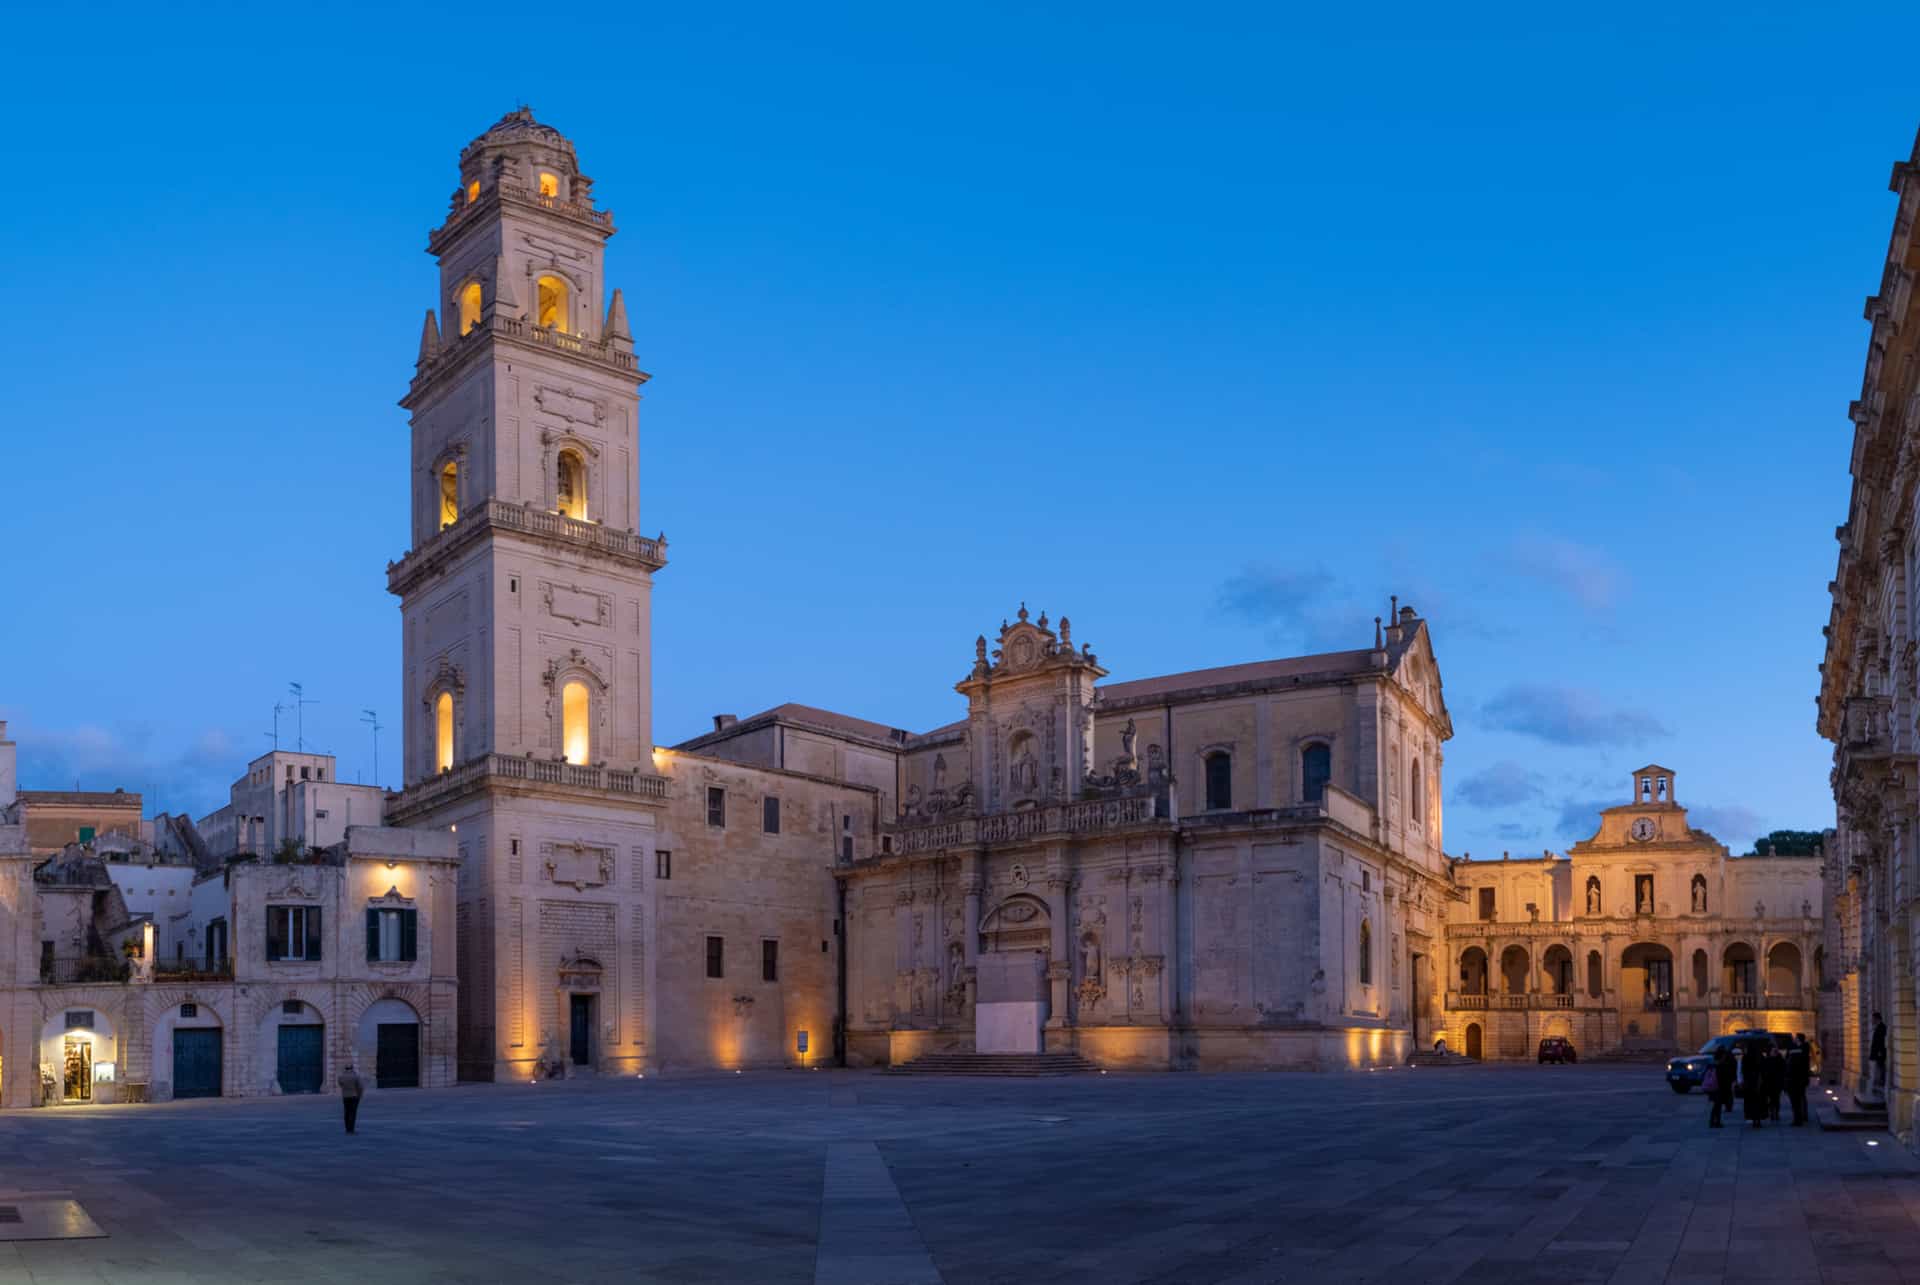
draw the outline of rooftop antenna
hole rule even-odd
[[[378,738],[381,727],[375,710],[364,708],[360,722],[370,725],[373,739],[373,770],[374,780],[372,784],[379,786],[378,759]]]
[[[303,697],[303,684],[297,682],[289,682],[289,689],[297,716],[296,750],[304,754],[304,738],[303,734],[304,708],[306,704],[319,702]]]
[[[273,707],[273,732],[262,734],[270,737],[274,750],[278,750],[279,722],[280,716],[288,707],[276,701]]]

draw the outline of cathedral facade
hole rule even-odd
[[[1691,1051],[1713,1036],[1749,1027],[1805,1033],[1825,1047],[1816,1012],[1826,965],[1822,929],[1822,861],[1815,856],[1732,856],[1708,833],[1692,828],[1675,795],[1673,771],[1653,764],[1632,773],[1628,802],[1601,811],[1598,831],[1563,854],[1520,860],[1455,860],[1451,872],[1464,895],[1453,903],[1445,932],[1450,961],[1445,998],[1445,1032],[1450,1049],[1491,1060],[1532,1059],[1547,1036],[1567,1037],[1581,1056],[1618,1050]]]

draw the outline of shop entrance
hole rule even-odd
[[[88,1102],[93,1099],[92,1042],[90,1037],[85,1035],[69,1035],[64,1038],[64,1061],[63,1098],[68,1101]]]

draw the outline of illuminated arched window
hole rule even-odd
[[[556,479],[556,507],[564,516],[583,521],[588,519],[587,482],[586,468],[579,454],[571,449],[559,452]]]
[[[451,693],[442,691],[435,700],[435,772],[449,771],[454,761],[454,700]]]
[[[1229,810],[1232,805],[1232,762],[1230,754],[1223,751],[1209,754],[1204,759],[1205,810]]]
[[[554,328],[564,331],[569,329],[568,288],[565,282],[556,276],[542,275],[536,281],[536,303],[535,324],[544,328]]]
[[[478,282],[470,282],[461,288],[458,297],[459,325],[458,333],[463,336],[470,332],[480,322],[483,306],[482,288]]]
[[[458,477],[458,464],[449,460],[439,472],[439,494],[440,514],[439,527],[444,530],[455,523],[459,516]]]
[[[551,172],[541,171],[538,176],[538,194],[545,198],[557,198],[559,194],[559,180],[557,175]]]
[[[591,754],[590,719],[591,702],[588,688],[583,681],[576,679],[564,683],[562,690],[562,736],[563,754],[568,763],[583,765],[589,763]]]
[[[1370,922],[1362,919],[1359,932],[1359,956],[1358,963],[1360,984],[1365,985],[1372,985],[1372,948]]]
[[[466,189],[466,200],[469,205],[478,201],[480,190],[480,183],[477,179],[470,182]]]

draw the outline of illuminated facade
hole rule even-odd
[[[1454,860],[1451,874],[1460,891],[1445,929],[1450,966],[1446,976],[1445,1031],[1450,1049],[1486,1059],[1532,1059],[1545,1036],[1566,1036],[1582,1056],[1615,1050],[1694,1050],[1715,1034],[1747,1027],[1817,1034],[1817,994],[1825,965],[1821,924],[1821,862],[1817,857],[1733,856],[1708,833],[1690,827],[1669,769],[1652,764],[1632,774],[1629,802],[1601,811],[1599,832],[1560,855],[1518,860]]]
[[[899,1063],[924,1052],[1075,1052],[1102,1066],[1155,1069],[1322,1068],[1397,1062],[1435,1030],[1436,967],[1451,888],[1441,842],[1442,746],[1452,732],[1426,622],[1402,607],[1367,648],[1114,683],[1087,646],[1075,649],[1068,620],[1031,619],[1024,605],[994,640],[976,639],[972,669],[956,686],[966,703],[962,721],[919,735],[796,705],[729,721],[683,748],[754,763],[788,765],[876,788],[886,821],[871,852],[845,851],[838,867],[848,928],[847,1053],[854,1065]]]
[[[412,413],[413,548],[389,568],[389,589],[400,598],[404,633],[404,788],[387,813],[396,824],[455,832],[460,868],[461,1075],[485,1079],[665,1068],[793,1064],[830,1052],[838,945],[831,865],[844,831],[871,843],[875,792],[833,781],[655,751],[651,713],[651,585],[665,563],[666,541],[639,535],[638,370],[622,296],[605,283],[604,246],[614,229],[566,139],[522,110],[510,114],[462,151],[458,191],[428,246],[439,262],[439,309],[427,313],[415,376],[402,404]]]
[[[1849,1086],[1865,1100],[1884,1098],[1894,1132],[1914,1146],[1920,1103],[1920,1022],[1916,1018],[1914,971],[1920,960],[1920,703],[1916,651],[1920,644],[1920,462],[1913,447],[1920,436],[1920,309],[1914,294],[1920,270],[1920,145],[1894,168],[1890,185],[1898,201],[1878,291],[1865,301],[1870,333],[1861,393],[1852,404],[1851,489],[1846,519],[1835,531],[1839,545],[1818,699],[1818,731],[1834,745],[1832,774],[1837,826],[1828,871],[1827,949],[1831,958],[1834,1047],[1830,1056]],[[1869,1057],[1873,1015],[1882,1013],[1889,1033],[1884,1085]]]

